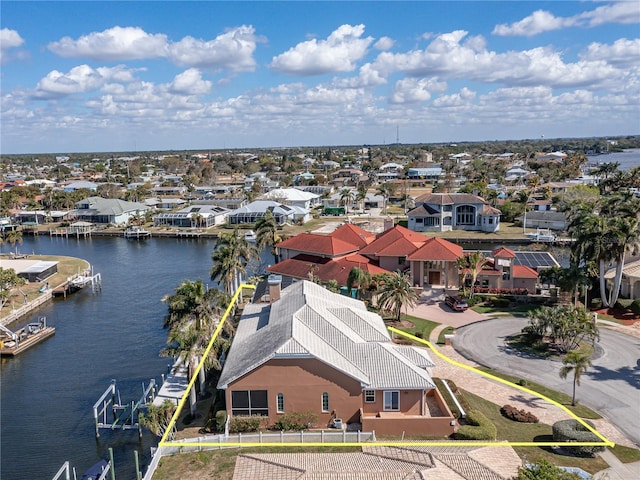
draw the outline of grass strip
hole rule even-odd
[[[478,370],[485,372],[515,384],[521,385],[546,397],[563,405],[573,412],[577,416],[586,419],[598,419],[602,418],[598,413],[585,406],[578,404],[571,407],[571,396],[566,394],[549,388],[540,384],[511,375],[502,373],[486,367],[478,367]]]

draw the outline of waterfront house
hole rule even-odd
[[[306,209],[310,209],[319,203],[320,195],[310,192],[295,188],[279,188],[270,191],[259,197],[259,200],[270,200],[279,202],[286,205],[299,207]]]
[[[424,232],[441,232],[461,229],[466,230],[489,232],[495,232],[499,230],[501,212],[488,204],[485,200],[478,196],[469,194],[458,194],[436,193],[421,195],[415,199],[415,208],[408,212],[408,228],[415,231]]]
[[[183,228],[207,228],[225,223],[230,210],[214,205],[207,205],[195,204],[173,212],[166,212],[153,216],[154,227],[165,226]]]
[[[422,435],[447,436],[454,432],[454,419],[431,378],[430,371],[434,365],[425,349],[394,343],[380,316],[367,310],[363,302],[333,293],[312,282],[300,281],[280,291],[279,277],[273,275],[269,280],[269,303],[251,303],[245,307],[218,383],[218,388],[224,391],[227,412],[231,416],[261,415],[273,426],[283,414],[298,412],[312,412],[316,419],[311,427],[328,427],[337,417],[345,424],[356,424],[359,429],[385,435]]]
[[[228,223],[233,225],[250,224],[254,224],[259,219],[264,217],[267,211],[270,211],[278,224],[281,225],[287,223],[305,223],[312,218],[310,211],[301,207],[284,205],[278,202],[267,200],[258,200],[232,211],[228,216]]]
[[[129,219],[135,215],[143,214],[150,208],[144,204],[137,202],[130,202],[118,199],[107,199],[93,196],[95,197],[89,197],[76,203],[76,208],[72,213],[78,220],[98,224],[107,224],[124,225],[128,223]]]

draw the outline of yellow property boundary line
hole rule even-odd
[[[488,447],[554,447],[599,446],[612,447],[616,444],[609,440],[563,405],[539,393],[451,359],[440,352],[428,341],[417,337],[392,327],[387,327],[391,332],[427,346],[436,355],[450,364],[467,370],[539,398],[561,409],[595,435],[603,442],[515,442],[493,441],[414,441],[336,442],[310,442],[306,443],[288,442],[191,442],[167,441],[168,434],[172,431],[193,386],[216,339],[243,289],[247,288],[255,290],[255,285],[242,284],[236,291],[196,369],[160,442],[158,447],[219,447],[223,446],[232,447],[326,447],[351,447],[372,446],[405,447],[409,446]]]

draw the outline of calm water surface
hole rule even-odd
[[[149,462],[149,449],[157,440],[147,432],[139,442],[137,431],[101,431],[100,440],[95,439],[92,406],[108,386],[111,379],[116,379],[124,402],[138,400],[142,392],[142,384],[165,373],[170,360],[157,355],[166,343],[166,332],[162,327],[166,306],[160,298],[171,293],[181,281],[201,279],[212,286],[209,276],[214,241],[200,240],[156,239],[134,241],[116,238],[70,239],[42,236],[38,238],[26,237],[19,251],[26,253],[74,256],[87,260],[102,277],[102,292],[94,295],[88,288],[62,300],[49,302],[21,323],[26,323],[44,315],[56,329],[55,336],[14,358],[3,358],[0,373],[0,476],[2,480],[51,479],[66,459],[77,469],[78,479],[87,468],[102,458],[107,458],[109,446],[114,449],[117,480],[135,479],[133,450],[140,450],[142,466]],[[262,257],[266,259],[270,256],[264,251]]]

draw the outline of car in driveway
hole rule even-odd
[[[445,296],[445,304],[451,308],[452,310],[462,312],[468,309],[468,305],[464,298],[457,296]]]

